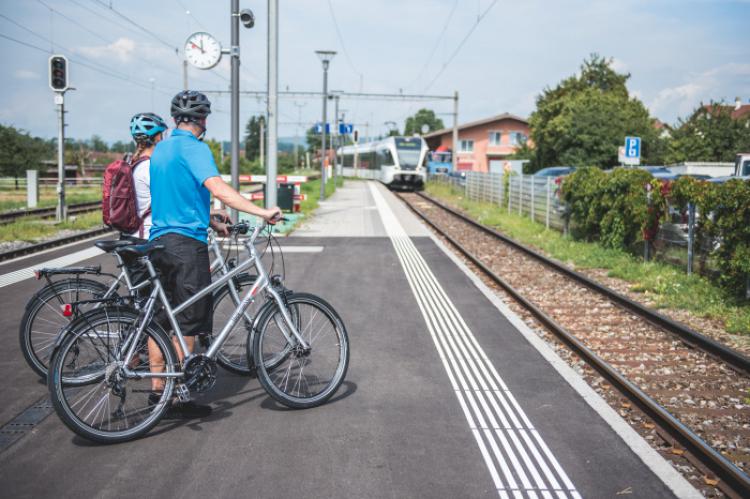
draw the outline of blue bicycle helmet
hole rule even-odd
[[[159,116],[153,113],[138,113],[131,118],[130,125],[130,129],[131,135],[136,141],[145,139],[149,139],[162,132],[168,128],[166,122]]]

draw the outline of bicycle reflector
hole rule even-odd
[[[41,279],[41,272],[39,270],[35,270],[34,273],[35,279],[37,280]]]
[[[62,313],[63,317],[72,317],[74,314],[74,309],[73,304],[69,303],[66,303],[60,306]]]

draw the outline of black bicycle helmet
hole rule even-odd
[[[206,118],[211,112],[210,108],[211,104],[207,97],[202,93],[195,91],[186,90],[179,93],[172,99],[171,106],[171,116],[175,119],[177,123],[186,122],[195,122]]]

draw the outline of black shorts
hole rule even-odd
[[[207,244],[193,238],[174,233],[169,233],[155,239],[154,242],[164,245],[165,249],[154,254],[153,263],[160,273],[160,280],[171,305],[176,306],[185,301],[211,283],[210,264]],[[212,331],[212,296],[209,294],[176,316],[177,321],[184,336],[191,336]],[[157,318],[158,322],[168,330],[172,329],[163,311]]]

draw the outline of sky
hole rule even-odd
[[[528,118],[541,91],[578,71],[581,62],[593,52],[612,59],[614,69],[632,74],[627,87],[646,104],[653,116],[669,124],[689,114],[700,102],[750,100],[750,0],[313,0],[279,1],[279,90],[322,91],[322,68],[314,50],[337,50],[329,71],[329,89],[350,92],[421,94],[448,96],[459,92],[459,123],[508,112]],[[97,134],[109,142],[129,140],[128,123],[132,114],[150,110],[168,118],[170,98],[182,87],[182,49],[188,36],[195,31],[209,31],[227,48],[230,40],[230,0],[0,0],[0,124],[12,125],[42,137],[56,137],[57,125],[53,94],[48,85],[48,58],[52,52],[69,56],[72,91],[66,94],[67,136],[82,139]],[[340,110],[364,134],[386,134],[391,120],[402,130],[405,118],[423,107],[432,108],[450,125],[451,100],[417,102],[340,99]],[[266,91],[267,58],[267,1],[240,0],[241,7],[254,10],[256,27],[240,31],[241,90]],[[321,119],[321,98],[280,98],[279,105],[280,137],[302,135],[307,127]],[[205,71],[189,68],[189,87],[203,91],[229,89],[229,59],[226,55],[215,69]],[[229,95],[209,94],[215,113],[210,117],[207,137],[228,141],[230,133]],[[242,97],[240,123],[266,110],[262,97]]]

